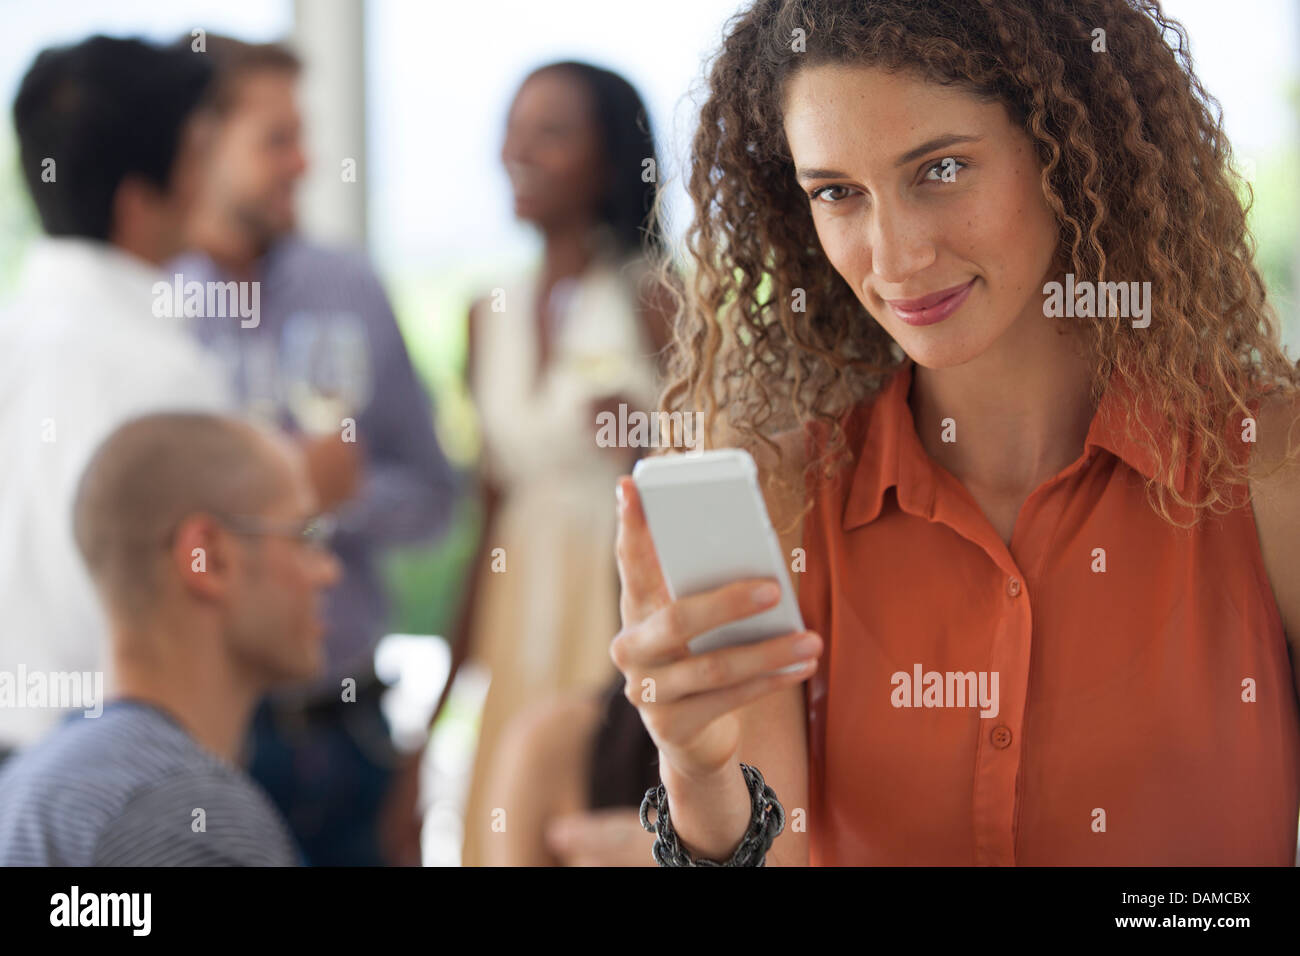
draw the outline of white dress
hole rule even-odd
[[[613,265],[597,265],[558,294],[567,296],[545,373],[538,380],[534,276],[499,290],[476,315],[474,396],[481,424],[483,473],[503,494],[483,559],[487,562],[475,611],[474,658],[491,673],[465,816],[464,866],[483,863],[483,842],[492,838],[491,814],[504,800],[486,790],[501,730],[521,709],[558,692],[595,692],[615,677],[607,646],[619,627],[616,554],[615,481],[629,467],[626,454],[598,446],[593,400],[618,393],[635,409],[654,410],[658,394],[656,359],[636,309],[633,284]]]

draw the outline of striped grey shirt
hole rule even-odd
[[[283,821],[263,791],[241,771],[208,752],[166,713],[143,702],[122,700],[108,705],[99,718],[70,717],[43,741],[0,764],[0,866],[292,866],[302,861]]]

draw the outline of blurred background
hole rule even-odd
[[[679,236],[689,217],[680,173],[694,123],[703,62],[714,49],[737,0],[662,0],[652,5],[604,0],[479,0],[469,9],[409,0],[122,0],[61,0],[44,4],[0,0],[0,96],[7,110],[0,132],[0,301],[13,287],[25,246],[39,234],[35,216],[22,190],[9,108],[19,80],[39,49],[99,32],[169,41],[200,28],[250,41],[288,40],[307,63],[301,88],[311,165],[299,200],[305,233],[315,238],[365,247],[384,279],[417,372],[436,400],[438,437],[452,463],[469,468],[477,458],[478,432],[464,383],[466,316],[472,299],[536,258],[539,241],[513,218],[511,190],[499,160],[507,108],[521,80],[535,66],[558,59],[581,59],[619,71],[643,93],[660,147],[659,179],[667,191],[667,232]],[[1251,217],[1262,268],[1294,358],[1300,335],[1300,0],[1164,0],[1164,9],[1186,26],[1199,76],[1223,107],[1223,121],[1256,197]],[[432,547],[391,554],[385,572],[395,605],[389,640],[379,647],[379,674],[397,681],[388,710],[398,729],[418,736],[450,666],[444,643],[426,638],[447,633],[457,609],[467,562],[475,552],[481,517],[479,503],[467,498],[460,506],[451,532]],[[465,785],[485,678],[464,670],[433,737],[426,781],[441,802],[430,808],[424,840],[425,863],[455,864],[460,850],[455,794]],[[357,164],[356,182],[342,182],[339,170],[348,160]]]

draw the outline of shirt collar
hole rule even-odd
[[[906,359],[876,395],[850,412],[847,435],[864,435],[843,514],[843,529],[848,530],[875,521],[881,510],[886,490],[896,486],[900,507],[915,514],[933,518],[938,484],[935,463],[929,458],[917,434],[908,398],[915,362]],[[1157,462],[1152,451],[1140,439],[1147,429],[1167,448],[1169,427],[1161,421],[1148,398],[1138,393],[1135,409],[1135,434],[1128,434],[1124,424],[1132,390],[1113,373],[1088,430],[1082,459],[1090,459],[1098,448],[1105,450],[1146,479],[1157,479]],[[1185,453],[1175,464],[1175,486],[1180,494],[1186,494],[1187,460]],[[855,428],[851,422],[858,414],[864,417],[861,427]]]
[[[171,260],[167,265],[168,277],[174,272],[180,272],[188,279],[227,281],[232,278],[210,255],[198,249],[188,249]],[[253,261],[252,278],[265,284],[267,276],[279,270],[289,261],[303,242],[296,234],[289,233],[272,240],[263,253]]]
[[[135,294],[142,289],[148,292],[162,276],[161,268],[107,242],[78,237],[46,237],[36,240],[29,249],[24,265],[24,276],[28,284],[41,288],[64,288],[69,284],[94,286],[105,285],[110,288],[129,289]]]

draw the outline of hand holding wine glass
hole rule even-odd
[[[362,463],[355,420],[370,400],[372,386],[368,345],[365,330],[357,316],[347,313],[318,313],[298,312],[288,318],[282,334],[281,362],[288,408],[303,437],[304,456],[321,508],[329,510],[353,496],[361,484]]]
[[[310,435],[342,434],[348,419],[353,421],[369,402],[373,388],[367,335],[359,317],[352,313],[296,312],[287,319],[282,333],[281,362],[288,408],[299,429]]]

